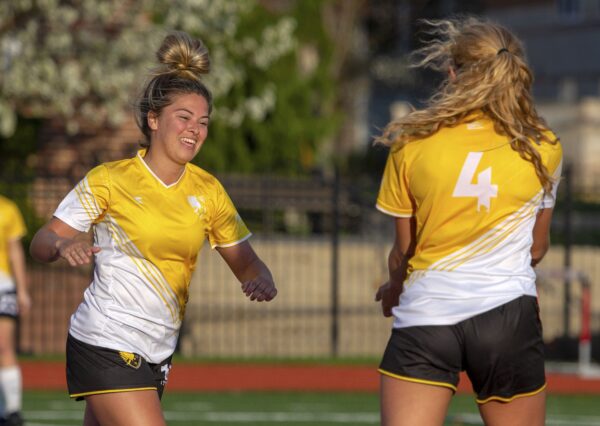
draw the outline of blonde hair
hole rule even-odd
[[[179,31],[175,31],[165,37],[156,54],[157,59],[160,64],[154,71],[154,75],[170,74],[174,74],[180,77],[186,77],[193,80],[199,79],[202,74],[207,74],[210,70],[210,62],[208,50],[201,40],[191,38],[187,33]]]
[[[548,143],[555,144],[558,139],[552,139],[545,132],[549,130],[544,121],[538,114],[533,103],[531,92],[533,77],[524,57],[524,50],[519,40],[506,29],[499,25],[472,17],[423,22],[431,28],[427,33],[434,38],[412,54],[412,66],[428,68],[447,73],[453,71],[455,75],[446,77],[438,91],[429,99],[425,108],[413,111],[404,117],[389,123],[375,142],[399,148],[412,141],[430,136],[443,127],[454,127],[474,112],[481,111],[493,121],[496,132],[509,138],[511,147],[524,159],[533,163],[537,175],[545,191],[550,192],[553,180],[542,161],[540,155],[532,144]]]
[[[192,38],[186,32],[174,31],[166,36],[156,53],[156,57],[159,63],[157,67],[153,69],[136,102],[136,122],[146,139],[139,144],[143,147],[150,147],[151,130],[148,124],[148,113],[153,113],[159,115],[164,108],[172,103],[174,95],[185,93],[195,93],[204,97],[209,104],[209,114],[212,110],[212,94],[202,81],[202,76],[210,72],[210,62],[208,50],[201,40]]]

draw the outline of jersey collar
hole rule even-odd
[[[144,148],[138,151],[136,156],[140,162],[147,170],[155,180],[159,182],[162,186],[168,189],[175,186],[182,180],[186,173],[187,165],[184,169],[179,178],[179,179],[171,184],[167,185],[154,173],[145,161],[144,158],[147,150]]]

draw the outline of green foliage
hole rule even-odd
[[[0,137],[0,179],[5,180],[12,180],[17,177],[22,180],[31,178],[33,171],[31,165],[28,160],[35,151],[37,147],[39,129],[41,124],[40,120],[34,119],[19,119],[19,125],[11,136],[7,137]]]
[[[209,138],[197,159],[200,165],[214,171],[223,172],[295,174],[307,173],[324,160],[320,156],[320,148],[325,140],[333,134],[339,122],[339,117],[334,113],[335,85],[330,72],[330,60],[333,47],[320,24],[320,11],[318,2],[298,2],[290,17],[294,20],[286,25],[293,25],[296,49],[286,52],[282,57],[265,67],[255,61],[248,61],[245,52],[232,48],[227,55],[236,66],[244,69],[245,78],[237,81],[226,95],[216,101],[216,113],[209,132]],[[257,6],[240,17],[236,45],[266,31],[271,23],[277,20],[277,16]],[[240,114],[238,106],[246,104],[248,108]],[[248,104],[248,99],[254,99],[254,104]],[[259,110],[253,113],[252,108]]]
[[[265,172],[296,174],[312,169],[320,160],[320,146],[335,130],[338,119],[334,113],[335,83],[330,71],[332,44],[322,28],[321,9],[328,1],[300,1],[289,3],[295,7],[282,14],[269,12],[253,0],[159,0],[121,1],[16,0],[0,4],[0,134],[9,135],[14,132],[17,115],[32,118],[60,118],[69,134],[77,134],[82,127],[118,126],[130,111],[131,101],[154,59],[152,54],[167,31],[179,28],[203,39],[210,49],[213,70],[206,80],[215,97],[216,108],[209,139],[199,158],[201,164],[214,171]]]
[[[76,134],[82,125],[95,124],[119,124],[123,118],[123,110],[129,101],[132,90],[152,58],[147,55],[158,36],[142,17],[152,4],[150,0],[131,1],[111,0],[82,0],[75,2],[63,0],[12,0],[7,2],[0,2],[0,52],[2,59],[0,77],[0,134],[9,135],[14,131],[17,114],[34,118],[62,118],[69,133]]]

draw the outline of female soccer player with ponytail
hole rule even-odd
[[[63,257],[72,267],[88,263],[95,257],[94,277],[84,296],[84,300],[71,318],[67,347],[67,381],[71,398],[86,400],[85,426],[165,426],[160,400],[170,368],[188,297],[188,288],[199,250],[206,239],[220,254],[242,284],[242,290],[251,300],[270,301],[277,293],[270,271],[255,253],[247,240],[250,234],[223,187],[211,174],[189,163],[199,151],[207,136],[212,104],[211,94],[202,81],[202,76],[209,71],[208,51],[201,41],[175,31],[166,37],[157,52],[159,65],[149,78],[137,104],[138,125],[145,138],[141,149],[134,158],[103,164],[91,170],[60,204],[53,217],[35,236],[30,249],[32,257],[47,263]],[[93,246],[75,237],[91,227],[95,230]]]
[[[377,141],[391,148],[377,201],[377,209],[394,217],[396,229],[394,244],[389,256],[389,281],[380,287],[375,298],[381,302],[384,316],[394,316],[393,330],[380,366],[382,422],[383,426],[442,425],[461,371],[466,371],[472,383],[485,425],[543,426],[545,415],[545,380],[542,332],[537,305],[534,267],[542,258],[549,247],[549,229],[561,167],[561,145],[536,112],[531,95],[532,77],[520,41],[504,27],[475,18],[428,22],[434,39],[415,52],[415,65],[445,72],[447,77],[425,107],[389,124]]]

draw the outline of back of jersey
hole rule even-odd
[[[538,209],[553,207],[555,192],[545,195],[532,163],[523,159],[511,148],[508,137],[496,133],[491,119],[481,118],[450,128],[444,128],[428,138],[412,142],[390,154],[386,167],[376,208],[395,217],[415,217],[417,225],[417,237],[415,255],[410,261],[409,272],[401,302],[408,303],[411,298],[425,297],[442,300],[470,300],[468,315],[463,314],[465,306],[453,308],[434,306],[427,307],[444,312],[443,317],[433,319],[433,323],[454,323],[472,315],[474,311],[487,310],[525,294],[535,295],[535,275],[531,267],[530,249],[532,241],[532,230]],[[560,144],[543,143],[535,146],[550,174],[559,177],[562,154]],[[432,316],[420,311],[418,318]]]

